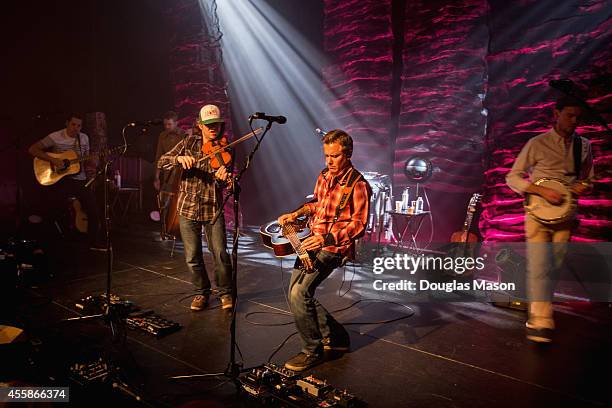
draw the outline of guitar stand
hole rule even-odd
[[[268,121],[266,128],[260,138],[256,137],[257,142],[245,161],[243,167],[233,179],[233,191],[228,193],[224,199],[210,224],[214,224],[221,215],[230,196],[233,196],[234,202],[234,216],[233,235],[232,258],[232,288],[231,293],[233,302],[231,323],[230,326],[230,358],[226,370],[222,373],[211,373],[175,376],[169,377],[171,379],[193,379],[197,378],[221,380],[224,376],[226,380],[233,382],[238,392],[240,391],[240,384],[238,380],[240,374],[251,370],[253,368],[243,368],[242,365],[236,362],[236,310],[238,297],[237,290],[238,245],[239,237],[239,208],[240,188],[239,181],[248,169],[265,136],[272,126],[273,121]],[[249,125],[251,125],[253,118],[249,118]]]

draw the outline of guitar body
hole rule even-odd
[[[448,256],[455,258],[464,257],[475,257],[477,246],[475,243],[479,242],[478,236],[470,231],[473,221],[474,213],[476,212],[478,204],[481,199],[481,195],[476,192],[471,198],[467,208],[466,215],[462,230],[457,231],[452,234],[450,238],[451,245],[449,247]]]
[[[479,239],[477,235],[473,233],[469,232],[460,231],[456,231],[451,235],[450,242],[453,243],[466,243],[479,242]]]
[[[295,254],[295,251],[290,241],[284,235],[280,225],[276,220],[263,225],[260,229],[260,233],[264,246],[272,249],[276,257],[283,257]],[[311,233],[310,229],[305,226],[300,226],[297,230],[297,238],[302,241],[312,234]]]
[[[88,218],[87,214],[83,211],[81,203],[78,199],[72,199],[70,205],[71,226],[79,232],[84,233],[88,232]]]
[[[43,185],[50,185],[54,184],[66,175],[76,174],[80,172],[80,164],[76,152],[72,151],[67,151],[60,153],[46,153],[51,157],[60,159],[64,161],[64,165],[62,168],[54,169],[50,162],[35,157],[33,161],[34,174],[38,182]]]

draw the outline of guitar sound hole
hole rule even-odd
[[[276,223],[271,225],[268,228],[268,232],[273,233],[279,233],[281,230],[281,228],[279,224]]]

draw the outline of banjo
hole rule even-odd
[[[542,197],[534,194],[528,194],[525,200],[524,207],[527,213],[540,222],[546,224],[558,224],[570,220],[576,212],[577,208],[577,200],[570,190],[570,186],[562,180],[554,178],[540,178],[532,184],[552,189],[558,192],[562,195],[562,202],[557,205],[552,204]]]

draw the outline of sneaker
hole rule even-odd
[[[200,311],[204,309],[208,304],[209,299],[209,295],[196,295],[192,301],[190,308],[191,310]]]
[[[350,344],[349,340],[341,341],[335,341],[328,337],[322,339],[322,343],[323,347],[324,350],[331,351],[346,352],[350,350]]]
[[[289,360],[285,364],[285,368],[294,371],[303,371],[322,363],[324,360],[321,356],[314,354],[307,354],[301,351],[299,354]]]
[[[553,330],[546,328],[538,328],[534,327],[527,323],[526,326],[526,338],[531,341],[538,343],[552,343]]]
[[[224,309],[231,309],[233,306],[233,300],[231,295],[224,295],[220,297],[221,304],[221,308]]]

